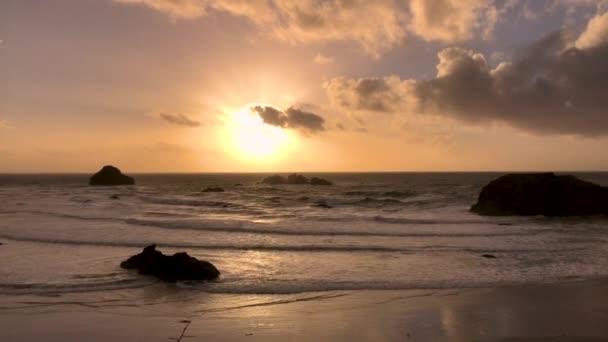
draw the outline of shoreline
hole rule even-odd
[[[165,341],[171,337],[177,337],[186,324],[179,321],[190,320],[186,335],[197,336],[183,340],[260,341],[311,341],[318,340],[345,341],[596,341],[608,339],[608,295],[608,280],[589,280],[552,284],[536,284],[496,287],[429,290],[376,290],[336,291],[290,295],[251,295],[201,294],[202,302],[180,301],[178,291],[174,300],[146,305],[89,306],[71,302],[61,303],[61,297],[52,298],[57,304],[46,306],[40,296],[25,296],[18,299],[23,303],[41,303],[37,308],[6,308],[0,311],[0,339],[10,341]]]

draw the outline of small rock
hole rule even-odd
[[[144,248],[142,253],[135,255],[124,261],[119,266],[125,269],[137,269],[141,275],[152,275],[164,281],[173,282],[180,280],[212,280],[218,278],[220,273],[214,265],[206,261],[199,260],[190,256],[184,252],[177,253],[171,256],[165,255],[156,249],[156,245],[151,245]]]
[[[482,254],[481,257],[486,258],[492,259],[496,259],[497,257],[491,254]]]
[[[112,195],[108,198],[113,199],[120,199],[120,196],[117,194],[113,194],[115,195]]]
[[[261,182],[264,184],[276,185],[285,184],[286,182],[285,178],[284,178],[279,175],[274,175],[264,178]]]
[[[225,190],[223,188],[219,187],[208,187],[204,189],[203,188],[202,192],[224,192]]]

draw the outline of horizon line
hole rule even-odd
[[[166,172],[164,171],[159,172],[151,171],[125,171],[121,169],[121,172],[138,175],[185,175],[208,174],[292,174],[294,173],[303,174],[379,174],[422,173],[552,173],[606,173],[608,170],[437,170],[415,171],[412,170],[390,171],[383,170],[379,171],[195,171],[191,172],[171,171]],[[86,171],[71,172],[51,171],[36,171],[14,172],[0,172],[0,175],[87,175],[96,173],[97,171],[90,172]]]

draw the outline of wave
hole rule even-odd
[[[135,278],[131,279],[123,279],[85,283],[52,284],[44,283],[24,283],[20,284],[0,283],[0,294],[7,295],[32,294],[58,294],[76,292],[90,292],[116,290],[120,290],[138,288],[153,284],[152,279],[140,278]]]
[[[41,215],[62,218],[74,219],[88,221],[123,221],[123,219],[110,217],[96,216],[83,216],[79,215],[62,213],[58,212],[50,212],[34,210],[15,210],[11,211],[0,211],[0,214],[19,214],[23,213],[28,214]]]
[[[237,222],[230,224],[224,222],[206,221],[164,221],[133,219],[129,219],[125,222],[134,225],[147,226],[165,229],[211,231],[233,233],[244,233],[274,235],[305,236],[352,236],[375,237],[472,237],[525,236],[534,235],[542,231],[522,231],[514,232],[510,231],[491,233],[457,233],[451,232],[441,233],[431,232],[427,233],[421,232],[369,231],[343,230],[333,230],[287,229],[275,227],[271,228],[263,228],[247,227],[243,225],[245,222]],[[411,224],[454,224],[463,223],[463,221],[441,221],[406,219],[394,219],[377,216],[373,219],[382,219],[400,221],[390,223]]]
[[[221,201],[198,200],[190,199],[168,198],[157,198],[141,196],[140,199],[145,202],[153,204],[174,205],[186,206],[207,207],[221,207],[225,208],[232,207],[242,207],[239,205],[231,202]]]
[[[379,222],[391,224],[414,224],[427,225],[444,224],[448,225],[459,224],[491,224],[490,222],[481,220],[441,220],[419,219],[400,218],[392,217],[387,217],[378,215],[373,217],[372,220]]]
[[[193,284],[189,287],[206,293],[233,294],[281,295],[326,292],[347,291],[359,291],[363,290],[372,291],[401,290],[428,290],[429,292],[416,293],[405,297],[423,297],[433,295],[433,290],[454,289],[518,286],[536,284],[549,284],[573,282],[584,280],[599,280],[608,279],[606,275],[587,276],[582,277],[567,275],[555,275],[550,277],[543,277],[535,279],[508,280],[496,279],[472,280],[451,280],[401,281],[347,281],[315,280],[291,282],[249,282],[251,281],[223,283],[221,277],[219,282],[204,284]],[[261,304],[262,305],[283,304],[282,300]],[[237,309],[240,307],[217,308],[218,311],[225,310]],[[316,300],[318,296],[313,296],[306,300]],[[338,292],[336,298],[347,294]],[[255,307],[260,304],[250,304]],[[322,297],[318,299],[329,299]],[[293,301],[289,299],[285,301]]]
[[[411,254],[417,252],[431,252],[435,253],[448,252],[463,252],[480,254],[485,253],[551,253],[556,252],[560,253],[586,250],[586,247],[556,248],[535,249],[525,248],[520,249],[508,248],[497,248],[493,249],[483,248],[471,248],[456,246],[411,246],[406,248],[402,247],[381,246],[373,245],[349,245],[345,244],[341,245],[334,244],[320,245],[278,245],[256,244],[207,244],[185,243],[164,243],[156,241],[124,241],[120,242],[108,241],[92,241],[69,239],[62,239],[42,238],[18,236],[0,235],[0,238],[22,242],[34,242],[41,243],[86,246],[121,247],[138,248],[142,248],[151,244],[155,244],[160,248],[182,248],[212,250],[251,251],[286,252],[336,252],[359,253],[380,253],[385,252],[407,254]]]
[[[378,199],[370,197],[366,197],[366,198],[360,200],[354,203],[357,203],[355,204],[372,205],[384,205],[388,204],[389,205],[401,204],[405,203],[401,201],[396,199],[391,199],[387,198],[383,199]]]
[[[385,191],[387,192],[379,191],[347,191],[342,193],[343,195],[347,196],[351,196],[374,197],[382,197],[403,198],[410,197],[415,195],[415,192],[393,191]]]

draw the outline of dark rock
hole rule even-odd
[[[482,189],[477,202],[470,210],[481,215],[533,215],[556,216],[576,216],[608,214],[608,188],[584,181],[572,176],[558,176],[552,173],[530,173],[526,174],[508,174],[492,181]]]
[[[296,173],[289,175],[287,178],[287,184],[309,184],[309,181],[305,176]]]
[[[486,258],[492,259],[496,259],[496,256],[495,256],[491,254],[482,254],[481,257]]]
[[[323,201],[324,202],[320,202],[313,204],[313,207],[315,207],[329,209],[333,208],[332,206]]]
[[[177,253],[171,256],[165,255],[156,250],[156,245],[151,245],[144,248],[142,253],[133,256],[119,265],[126,269],[137,269],[141,275],[153,275],[162,280],[172,282],[179,280],[212,280],[217,278],[220,274],[216,267],[209,262],[200,260],[190,256],[184,252]]]
[[[202,192],[224,192],[225,190],[223,188],[219,187],[208,187],[204,189],[203,188]]]
[[[264,184],[277,185],[281,184],[285,184],[286,182],[285,178],[280,176],[281,175],[275,175],[264,178],[261,182]]]
[[[89,183],[90,185],[99,186],[127,185],[132,185],[136,183],[133,178],[125,175],[117,168],[113,166],[108,166],[103,167],[102,169],[91,177]]]
[[[112,195],[108,198],[113,199],[120,199],[120,196],[117,194],[113,194],[115,195]]]
[[[324,179],[316,177],[312,177],[310,180],[310,184],[313,185],[332,185],[332,183]]]

